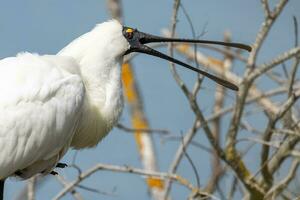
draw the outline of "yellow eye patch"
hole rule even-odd
[[[132,33],[133,31],[133,29],[129,28],[126,30],[126,33]]]

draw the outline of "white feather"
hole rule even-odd
[[[7,58],[0,61],[0,165],[0,180],[8,177],[18,172],[22,178],[28,178],[37,173],[49,173],[66,152],[70,146],[77,148],[83,148],[95,146],[111,129],[118,119],[123,107],[120,65],[122,55],[130,46],[122,34],[122,26],[116,21],[110,21],[97,26],[93,30],[77,39],[56,55],[47,55],[43,56],[26,53],[19,54],[15,57]]]
[[[84,89],[82,81],[78,74],[73,74],[63,69],[67,65],[77,66],[75,60],[56,56],[55,57],[34,55],[29,53],[25,53],[13,58],[4,59],[0,63],[0,113],[0,160],[1,166],[0,175],[0,179],[12,174],[19,170],[25,169],[37,162],[43,160],[49,160],[56,156],[57,157],[61,150],[69,144],[73,134],[75,123],[78,119],[82,107],[84,95]],[[55,65],[50,61],[54,59],[56,63],[59,58],[61,66]],[[55,163],[49,163],[48,167],[52,168]],[[23,177],[27,177],[34,174],[27,175],[23,172]]]

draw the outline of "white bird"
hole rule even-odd
[[[23,179],[27,179],[38,173],[47,174],[51,172],[70,147],[77,149],[93,147],[110,131],[117,121],[122,111],[123,105],[120,64],[124,55],[133,52],[140,52],[163,58],[193,70],[206,76],[220,84],[234,90],[239,89],[234,84],[202,71],[154,50],[144,45],[151,42],[190,42],[218,44],[251,50],[249,46],[237,43],[229,43],[210,41],[163,38],[147,34],[131,28],[122,26],[116,19],[98,25],[89,32],[76,39],[55,55],[42,55],[27,53],[20,53],[15,57],[4,58],[0,62],[0,172],[1,188],[3,189],[5,179],[11,176],[17,176]]]

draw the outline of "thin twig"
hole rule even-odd
[[[295,82],[296,76],[297,71],[299,66],[300,60],[300,56],[296,56],[294,59],[290,75],[289,74],[288,85],[288,96],[289,98],[292,94],[293,92],[293,87]],[[289,111],[288,111],[284,118],[284,124],[285,128],[289,128],[291,126],[292,122],[292,110],[291,110]],[[298,45],[298,24],[297,19],[294,15],[293,17],[294,27],[294,32],[295,38],[294,44],[296,48]]]
[[[196,167],[192,159],[187,152],[185,147],[183,147],[183,151],[185,156],[192,167],[193,171],[195,175],[197,187],[200,188],[200,177]],[[184,146],[183,143],[183,136],[181,136],[181,141],[183,146]]]
[[[77,185],[77,189],[78,188],[91,192],[102,195],[107,196],[111,196],[115,197],[116,195],[112,192],[109,193],[109,192],[100,191],[100,190],[93,188],[82,185]]]
[[[175,173],[181,160],[184,154],[184,148],[188,145],[195,135],[198,129],[197,127],[199,122],[198,120],[195,120],[192,127],[189,131],[189,132],[185,134],[184,138],[183,138],[181,143],[176,152],[173,160],[169,168],[169,173]],[[166,199],[171,188],[171,183],[170,181],[166,181],[166,190],[165,199]]]
[[[233,179],[230,189],[228,195],[227,199],[230,200],[232,200],[236,191],[238,183],[238,180],[236,176],[234,176]]]
[[[215,190],[220,178],[224,171],[222,170],[221,161],[217,153],[217,152],[214,151],[212,158],[212,171],[211,176],[204,190],[212,194],[214,190]],[[219,112],[223,108],[225,101],[225,96],[226,90],[223,86],[217,85],[217,91],[215,94],[215,104],[213,109],[213,113]],[[221,117],[219,117],[214,120],[212,124],[212,128],[216,142],[220,144],[221,126]],[[232,58],[225,55],[223,65],[224,63],[224,71],[226,70],[230,70],[232,63]],[[226,42],[230,42],[230,34],[227,32],[225,32],[224,37],[224,41]],[[230,48],[229,47],[225,47],[225,49],[229,50]]]
[[[271,12],[269,6],[268,0],[262,0],[262,4],[265,14],[265,18],[267,18],[271,16]]]
[[[79,200],[83,200],[83,198],[80,193],[77,192],[75,188],[72,188],[72,190],[70,190],[70,192],[74,199]],[[60,175],[58,174],[55,176],[57,180],[61,183],[63,187],[67,187],[70,183],[69,183]]]
[[[164,134],[164,135],[172,133],[168,130],[162,129],[138,129],[126,127],[125,125],[119,123],[114,127],[118,127],[117,128],[122,130],[126,132],[138,132],[153,133]]]
[[[213,152],[212,149],[211,149],[208,147],[196,141],[191,140],[189,143],[189,145],[199,148],[204,151],[210,154],[214,153]],[[182,138],[178,136],[169,136],[161,138],[162,143],[167,142],[165,141],[170,141],[174,140],[175,141],[180,141],[181,143]]]
[[[26,184],[23,188],[19,190],[17,194],[15,196],[14,200],[28,200],[28,184]],[[35,185],[34,188],[35,186],[35,191],[36,191],[48,180],[50,180],[46,177],[48,176],[44,177],[40,175],[36,175]]]
[[[170,37],[174,37],[176,26],[178,10],[181,2],[180,0],[174,0],[173,7],[173,9],[171,19],[171,25],[170,27],[171,33]],[[188,89],[184,83],[179,76],[175,68],[175,64],[171,62],[170,61],[171,71],[173,76],[176,82],[181,88],[185,94],[189,93]],[[164,200],[167,200],[171,189],[171,184],[172,184],[171,180],[167,180],[165,183]],[[178,164],[173,162],[169,170],[169,173],[173,173],[176,171]],[[168,46],[168,51],[170,56],[173,57],[173,45],[171,42]],[[178,151],[177,150],[176,157],[178,157],[178,152]],[[197,123],[196,121],[194,124]],[[182,156],[183,155],[179,156],[182,157]]]
[[[192,22],[192,20],[182,3],[180,3],[180,6],[188,22],[192,33],[192,37],[195,39],[196,39],[196,35],[194,26]],[[198,74],[197,79],[194,85],[192,93],[192,94],[195,98],[196,96],[199,91],[201,87],[202,82],[204,77],[202,75]],[[194,61],[198,69],[199,65],[197,57],[197,44],[193,44],[194,54]],[[200,35],[204,34],[205,32],[204,30]]]

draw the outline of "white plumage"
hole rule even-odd
[[[97,26],[92,30],[74,41],[56,55],[41,55],[26,53],[19,54],[15,57],[6,58],[0,61],[0,165],[0,180],[16,174],[23,178],[28,178],[37,173],[49,173],[60,159],[66,152],[70,146],[76,149],[95,146],[111,129],[122,111],[122,104],[120,64],[123,54],[130,46],[122,34],[122,26],[116,21],[110,21]]]

